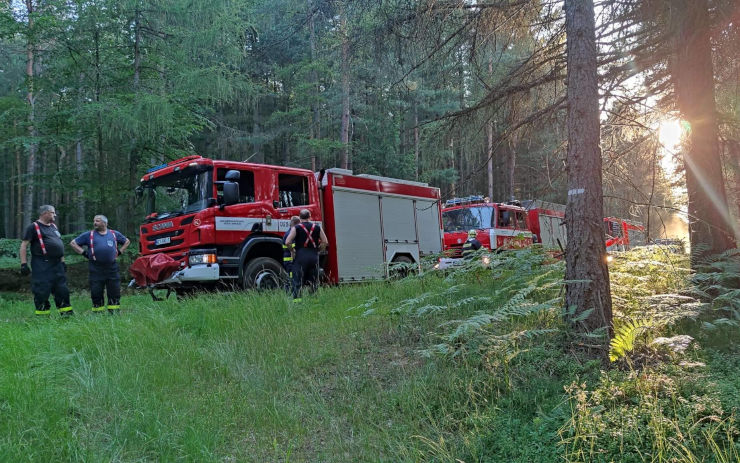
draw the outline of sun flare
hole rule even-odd
[[[669,151],[674,152],[677,150],[681,142],[682,136],[682,129],[680,121],[676,119],[668,119],[661,122],[658,129],[659,140],[663,147]]]
[[[667,119],[659,123],[658,128],[658,138],[662,146],[662,152],[661,165],[664,171],[669,175],[673,175],[676,170],[676,166],[675,157],[680,147],[682,141],[683,133],[681,122],[676,119]]]

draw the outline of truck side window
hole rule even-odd
[[[285,174],[278,174],[279,192],[280,208],[309,205],[308,182],[308,178],[304,176]]]
[[[498,227],[504,227],[508,228],[513,227],[512,218],[512,212],[508,210],[500,209],[498,216]]]
[[[520,230],[527,230],[527,227],[525,213],[521,211],[516,211],[517,228]]]
[[[250,203],[255,201],[254,190],[254,172],[247,170],[239,170],[240,174],[239,185],[239,195],[240,193],[239,202],[242,203]],[[217,168],[217,181],[225,181],[226,172],[231,169],[221,168]],[[219,197],[221,197],[223,193],[223,184],[217,184],[217,192]]]

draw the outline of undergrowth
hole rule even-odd
[[[736,253],[707,262],[706,271],[690,274],[686,256],[657,249],[643,249],[617,255],[611,267],[615,334],[611,362],[594,359],[573,345],[585,342],[562,321],[571,315],[563,309],[563,264],[536,247],[519,252],[494,255],[484,266],[480,254],[455,271],[429,271],[395,281],[322,289],[296,306],[285,293],[205,294],[189,299],[155,304],[143,296],[125,294],[120,317],[92,317],[86,294],[75,293],[76,319],[32,320],[28,296],[1,294],[0,357],[0,458],[4,461],[327,461],[544,462],[563,461],[738,462],[739,355],[735,291]]]

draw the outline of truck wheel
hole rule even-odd
[[[396,279],[403,278],[411,274],[416,273],[412,266],[414,262],[410,257],[403,255],[394,257],[390,265],[389,272],[390,278]]]
[[[284,287],[283,282],[287,277],[283,268],[278,262],[271,258],[267,257],[260,257],[249,261],[244,270],[242,280],[242,287],[245,289],[256,289],[260,290],[279,289]]]

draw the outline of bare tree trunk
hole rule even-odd
[[[455,147],[454,138],[451,138],[449,143],[450,155],[450,167],[454,172],[455,168],[455,160],[454,149]],[[453,180],[450,185],[451,191],[451,197],[455,197],[457,194],[456,182]]]
[[[672,6],[679,29],[675,42],[675,59],[673,63],[672,75],[678,108],[682,116],[690,125],[688,144],[683,151],[687,185],[690,241],[692,249],[691,266],[695,267],[698,259],[705,255],[719,253],[735,247],[732,219],[730,218],[720,158],[714,89],[714,83],[707,0],[679,0]]]
[[[307,0],[309,19],[309,41],[312,67],[311,74],[311,79],[313,87],[312,104],[312,121],[310,129],[310,139],[317,140],[321,138],[319,105],[319,95],[320,91],[319,86],[318,75],[316,69],[317,52],[315,28],[315,10],[311,0]],[[315,148],[311,146],[311,168],[314,173],[317,169],[317,162]]]
[[[25,193],[23,197],[23,223],[30,223],[33,219],[33,202],[35,190],[34,186],[36,173],[36,159],[38,147],[36,142],[37,132],[35,125],[35,106],[34,83],[34,73],[35,45],[33,41],[34,15],[34,7],[33,0],[25,0],[28,16],[28,36],[26,45],[27,59],[26,67],[27,89],[27,99],[29,107],[29,112],[28,117],[29,125],[28,129],[31,140],[28,146],[28,156],[26,166],[26,172]]]
[[[85,223],[85,204],[84,191],[80,186],[76,191],[77,214],[75,226],[77,230],[82,230]],[[75,145],[75,167],[77,175],[78,186],[81,183],[84,177],[84,168],[83,159],[82,142],[78,139]]]
[[[15,213],[16,236],[20,238],[23,232],[23,228],[28,221],[24,220],[23,209],[23,203],[22,184],[23,186],[22,177],[22,163],[20,149],[16,146],[15,150],[16,158],[16,182],[17,188]]]
[[[567,239],[566,262],[566,303],[568,307],[575,307],[575,314],[579,315],[588,310],[593,309],[585,319],[578,324],[577,328],[588,332],[601,328],[612,329],[612,307],[603,228],[602,162],[600,149],[599,102],[597,74],[596,50],[593,0],[565,0],[567,43],[568,147],[567,156],[568,185],[569,189],[566,213]]]
[[[489,199],[493,199],[493,182],[494,184],[493,175],[493,121],[489,120],[486,126],[487,134],[487,195]],[[492,78],[493,72],[493,58],[489,57],[488,67],[489,77]]]
[[[414,163],[415,180],[419,180],[419,162],[420,148],[419,144],[420,142],[420,138],[418,112],[418,104],[417,99],[415,94],[414,97],[414,153],[415,165]]]
[[[509,159],[507,165],[507,174],[508,192],[507,190],[508,196],[507,200],[515,200],[515,180],[516,158],[515,142],[512,140],[508,140],[509,150]]]
[[[259,101],[259,97],[255,97],[253,104],[253,124],[252,135],[254,140],[253,147],[252,162],[260,163],[264,163],[264,152],[262,146],[261,133]]]
[[[342,162],[342,167],[348,169],[350,164],[349,155],[350,96],[350,85],[349,40],[346,9],[343,1],[340,1],[340,22],[341,44],[341,69],[342,91],[342,105],[341,122],[340,141],[343,147]]]

